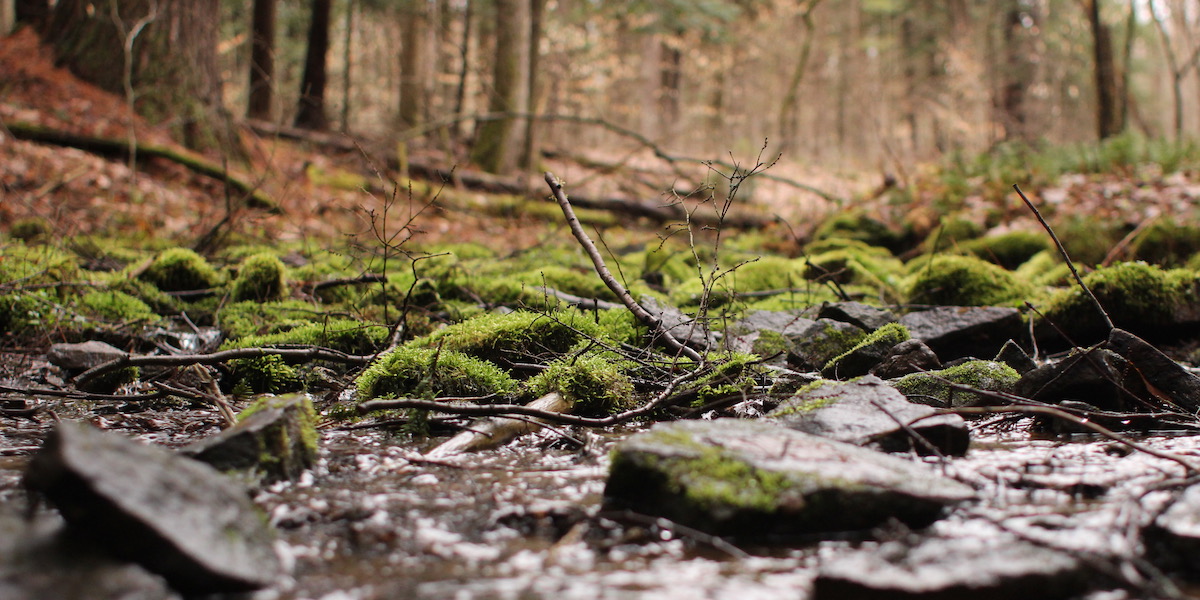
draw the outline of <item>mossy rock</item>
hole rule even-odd
[[[378,351],[387,340],[390,331],[388,327],[363,323],[353,319],[331,319],[325,322],[307,322],[286,331],[260,335],[245,336],[235,340],[228,341],[221,347],[228,348],[300,346],[318,346],[356,355],[367,355]]]
[[[1115,246],[1123,239],[1130,229],[1126,225],[1107,218],[1100,218],[1090,215],[1073,214],[1060,222],[1052,224],[1057,236],[1063,244],[1072,260],[1078,267],[1093,266],[1101,263]]]
[[[149,323],[157,322],[161,318],[146,303],[139,299],[123,292],[112,290],[97,290],[86,293],[78,299],[79,307],[91,316],[111,322],[124,323],[144,322]]]
[[[32,217],[17,220],[12,223],[9,230],[9,237],[29,244],[46,241],[52,236],[52,229],[50,223],[46,219],[39,217]]]
[[[1056,286],[1061,287],[1073,284],[1069,267],[1062,259],[1057,249],[1047,249],[1034,255],[1014,270],[1014,274],[1019,280],[1028,282],[1035,287]]]
[[[911,338],[908,328],[898,323],[888,323],[867,335],[851,349],[829,360],[821,370],[822,377],[829,379],[846,379],[867,374],[869,370],[882,361],[893,346]]]
[[[1142,231],[1134,240],[1129,249],[1131,259],[1166,266],[1180,266],[1186,264],[1192,256],[1200,252],[1200,227],[1160,221]]]
[[[895,381],[891,384],[913,402],[944,408],[971,406],[1007,404],[993,396],[955,389],[951,384],[961,385],[985,392],[1011,392],[1021,375],[1009,365],[996,361],[974,360],[938,371],[909,374]]]
[[[734,291],[747,292],[788,289],[801,286],[805,280],[803,263],[797,260],[774,256],[762,256],[740,265],[724,276]]]
[[[926,238],[921,246],[925,253],[934,253],[951,251],[963,244],[980,237],[984,232],[983,227],[973,221],[961,218],[952,217],[944,219]]]
[[[1011,270],[1018,268],[1039,253],[1051,250],[1052,243],[1047,234],[1024,230],[1017,230],[1002,234],[975,239],[959,245],[960,250]]]
[[[360,402],[376,398],[462,396],[470,397],[513,393],[517,388],[517,383],[506,373],[496,365],[453,350],[405,345],[381,357],[368,367],[355,382]]]
[[[847,248],[839,250],[833,250],[810,256],[806,260],[805,277],[816,282],[834,282],[842,286],[853,285],[860,285],[876,291],[875,295],[888,300],[898,300],[896,286],[901,279],[904,268],[903,264],[889,253],[884,254]]]
[[[544,371],[526,381],[524,385],[532,396],[539,397],[556,391],[574,405],[572,413],[590,416],[601,416],[630,408],[634,405],[634,389],[631,379],[623,372],[627,362],[611,359],[595,352],[578,356],[568,357],[551,362]]]
[[[972,256],[939,256],[932,257],[927,263],[918,266],[908,285],[907,303],[922,305],[968,306],[1002,306],[1015,304],[1029,297],[1033,290],[1028,284],[1017,279],[1012,273],[999,266]]]
[[[588,336],[598,336],[602,334],[600,326],[585,313],[573,310],[556,311],[546,314],[520,310],[504,314],[486,314],[444,328],[424,337],[410,341],[410,345],[429,348],[438,347],[448,351],[453,351],[498,364],[509,362],[547,362],[571,350],[575,345]]]
[[[217,314],[216,319],[226,340],[237,340],[250,336],[267,335],[285,332],[304,325],[325,322],[331,318],[320,306],[301,300],[283,300],[272,302],[243,301],[226,304]]]
[[[233,382],[232,389],[238,394],[279,394],[303,389],[304,379],[298,367],[288,364],[283,357],[276,355],[267,355],[256,357],[230,360],[228,364],[230,371],[229,380]]]
[[[140,276],[143,280],[150,282],[165,292],[200,290],[215,287],[220,281],[220,276],[207,260],[192,250],[184,248],[171,248],[159,254]]]
[[[882,221],[859,211],[850,211],[837,214],[824,221],[813,234],[813,240],[836,239],[856,240],[871,246],[878,246],[895,251],[902,245],[906,237],[904,233],[895,231]]]
[[[1084,276],[1083,281],[1100,302],[1115,326],[1147,339],[1160,340],[1176,338],[1186,332],[1186,326],[1196,324],[1178,323],[1177,314],[1196,311],[1188,306],[1194,303],[1198,276],[1195,272],[1183,269],[1167,270],[1141,262],[1126,262],[1097,270]],[[1108,330],[1090,299],[1078,288],[1070,288],[1054,294],[1042,309],[1045,322],[1040,324],[1040,337],[1056,338],[1056,330],[1061,330],[1076,344],[1082,345],[1107,338]]]
[[[273,254],[262,253],[251,256],[242,261],[238,268],[237,276],[234,280],[231,295],[233,302],[252,300],[259,302],[282,299],[287,289],[287,269],[281,260]]]

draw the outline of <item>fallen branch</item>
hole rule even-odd
[[[137,366],[181,366],[197,364],[216,364],[235,359],[275,356],[298,360],[322,360],[352,364],[367,364],[375,355],[364,356],[352,355],[332,349],[314,346],[307,346],[298,348],[246,348],[226,350],[209,354],[191,355],[169,355],[135,356],[129,355],[103,363],[80,374],[74,380],[75,385],[81,388],[99,375],[122,368]]]
[[[127,140],[73,134],[23,122],[10,122],[5,124],[6,129],[16,138],[35,142],[75,148],[99,155],[127,157],[133,154],[140,161],[146,158],[159,158],[176,163],[198,174],[218,181],[244,196],[245,207],[277,214],[282,212],[278,204],[257,186],[233,176],[223,167],[200,156],[181,149],[142,143],[132,144]]]
[[[591,259],[598,275],[606,285],[637,318],[649,328],[651,332],[671,350],[698,362],[704,360],[701,355],[675,338],[664,325],[662,320],[652,315],[636,301],[624,286],[612,274],[607,267],[601,254],[585,231],[577,218],[560,182],[549,172],[545,172],[545,179],[564,214],[572,232]]]

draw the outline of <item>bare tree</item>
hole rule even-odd
[[[276,0],[254,0],[251,29],[251,62],[249,72],[247,117],[259,119],[270,119],[272,112],[272,93],[274,74],[274,53]]]

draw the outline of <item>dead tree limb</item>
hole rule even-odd
[[[246,207],[277,214],[282,212],[278,204],[256,185],[234,176],[220,165],[185,150],[152,144],[138,143],[132,144],[127,140],[123,140],[75,134],[23,122],[10,122],[3,125],[16,138],[34,142],[74,148],[102,156],[127,157],[134,154],[139,162],[147,158],[160,158],[180,165],[199,175],[219,181],[232,190],[243,196]]]
[[[649,328],[653,336],[660,340],[670,350],[698,362],[704,358],[695,350],[685,345],[673,336],[661,320],[651,314],[635,300],[625,287],[613,275],[606,265],[602,255],[585,231],[577,218],[560,182],[549,172],[545,172],[545,179],[564,214],[572,232],[592,261],[598,275],[605,284],[638,319]]]

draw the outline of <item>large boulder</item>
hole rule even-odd
[[[946,507],[974,497],[972,488],[940,475],[925,465],[880,452],[758,421],[723,419],[711,421],[687,421],[664,424],[620,442],[614,450],[604,496],[607,506],[662,517],[711,534],[749,539],[870,529],[894,518],[917,528],[930,524],[942,515]]]
[[[964,455],[969,445],[969,433],[962,417],[950,414],[937,415],[937,409],[907,401],[904,395],[875,376],[866,376],[849,383],[828,382],[806,388],[782,403],[767,416],[793,429],[861,446],[871,447],[887,452],[901,452],[915,450],[921,454]]]
[[[273,534],[250,500],[247,491],[209,466],[160,448],[136,443],[121,435],[107,433],[83,423],[63,422],[50,432],[44,444],[28,465],[24,478],[26,488],[42,493],[61,513],[71,531],[110,551],[114,556],[137,563],[166,579],[176,590],[188,594],[246,591],[269,586],[281,573],[281,566],[273,548]]]

